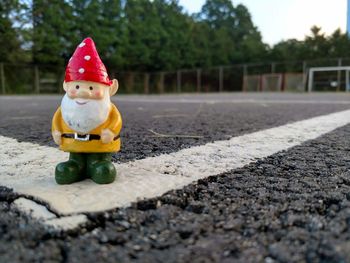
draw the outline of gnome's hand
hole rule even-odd
[[[54,142],[58,145],[62,144],[61,143],[61,136],[62,136],[61,132],[57,131],[53,131],[52,134],[52,138],[53,136]]]
[[[107,144],[113,141],[115,136],[113,132],[112,131],[108,129],[104,129],[103,131],[102,129],[101,136],[101,140],[103,144]]]

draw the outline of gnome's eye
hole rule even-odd
[[[89,88],[92,92],[93,88],[91,85]]]
[[[80,88],[79,85],[76,85],[76,89],[79,89]]]

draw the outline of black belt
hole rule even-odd
[[[100,140],[101,138],[101,136],[96,134],[88,134],[82,135],[75,133],[73,134],[72,132],[71,134],[65,133],[64,135],[63,133],[61,137],[66,138],[74,139],[80,141],[85,141]],[[118,135],[114,137],[114,141],[119,139],[120,137],[120,135]]]

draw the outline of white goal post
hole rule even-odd
[[[312,92],[313,90],[314,82],[314,78],[315,72],[338,72],[338,81],[342,82],[341,81],[339,75],[340,77],[340,72],[345,71],[345,90],[346,92],[350,92],[350,83],[349,79],[350,73],[350,66],[336,66],[332,67],[314,67],[309,69],[308,76],[308,92]],[[341,84],[337,83],[335,84],[339,85]]]

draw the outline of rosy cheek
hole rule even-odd
[[[71,97],[75,97],[77,93],[77,91],[75,90],[69,90],[68,95]]]
[[[94,97],[98,98],[102,98],[102,92],[100,91],[95,91],[94,93]]]

